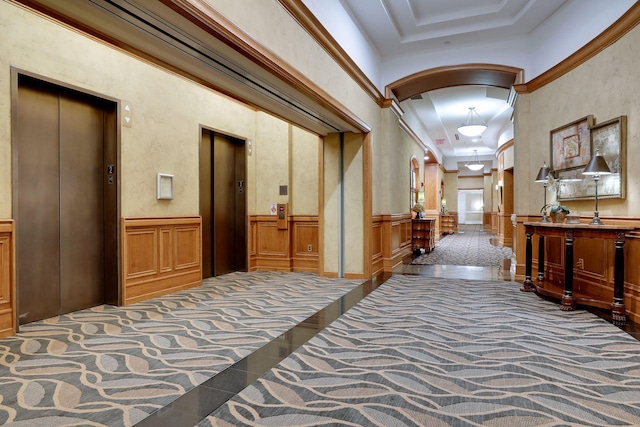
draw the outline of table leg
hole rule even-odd
[[[531,279],[532,275],[532,233],[526,233],[526,254],[525,275],[525,279],[522,286],[521,291],[531,291],[534,289],[534,285]]]
[[[572,232],[566,232],[565,235],[565,276],[564,274],[565,284],[564,293],[560,307],[561,310],[568,311],[573,310],[575,306],[575,301],[573,295],[573,266],[574,258],[573,249],[574,237]]]
[[[540,281],[544,280],[544,274],[545,252],[545,239],[543,235],[539,236],[538,259],[538,272],[537,279]]]
[[[623,250],[625,241],[624,240],[624,233],[619,233],[616,239],[615,244],[614,273],[614,296],[612,306],[612,317],[615,322],[626,323],[626,310],[624,302],[624,254]]]

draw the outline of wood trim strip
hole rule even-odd
[[[363,258],[364,262],[364,276],[371,279],[372,267],[372,217],[373,213],[372,188],[372,160],[371,137],[370,132],[364,135],[362,144],[363,148],[363,181],[364,185],[363,192],[363,216],[364,254]]]
[[[325,207],[324,190],[325,192],[324,185],[324,138],[321,138],[318,145],[318,234],[318,276],[326,276],[327,274],[324,268],[325,250],[324,248],[325,218],[324,211]]]
[[[620,39],[640,23],[640,2],[636,2],[626,13],[599,35],[580,49],[554,67],[543,73],[525,84],[518,84],[514,85],[514,89],[520,94],[532,93],[568,73],[595,56],[599,53],[613,44]]]
[[[512,139],[508,141],[502,145],[497,149],[495,155],[497,159],[501,153],[514,146],[514,140],[512,137]],[[493,171],[497,171],[498,170],[494,168],[490,169]]]
[[[419,93],[427,92],[432,90],[468,84],[479,84],[506,88],[510,89],[512,85],[522,83],[524,78],[524,71],[520,68],[497,64],[479,63],[441,66],[421,71],[399,79],[387,85],[385,89],[385,97],[390,98],[396,98],[401,102]]]
[[[427,146],[420,138],[415,132],[403,119],[399,119],[399,125],[400,129],[406,133],[418,146],[426,152],[430,150]]]
[[[338,65],[346,71],[350,76],[374,101],[378,106],[383,107],[386,100],[383,95],[339,44],[335,39],[324,27],[304,4],[301,0],[277,0],[281,5],[316,41]]]
[[[281,58],[258,42],[218,12],[204,0],[160,0],[164,4],[229,46],[237,52],[304,94],[317,102],[337,117],[361,132],[369,132],[372,127],[365,122],[303,74],[296,69],[290,66]]]
[[[0,338],[15,335],[18,329],[17,308],[16,269],[16,259],[15,222],[11,219],[1,219],[0,222]]]

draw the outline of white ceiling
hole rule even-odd
[[[549,68],[585,44],[614,21],[633,4],[633,0],[618,0],[615,11],[609,1],[601,0],[302,0],[372,79],[380,78],[379,86],[383,88],[394,81],[418,71],[427,70],[440,65],[455,65],[471,63],[489,63],[527,68],[527,64],[535,64],[524,74],[540,74],[539,53],[534,51],[536,42],[551,62],[543,65]],[[476,149],[488,167],[495,166],[495,151],[498,145],[513,137],[512,108],[507,104],[508,90],[483,86],[459,86],[424,93],[421,100],[406,100],[401,103],[402,110],[418,117],[429,141],[428,145],[440,151],[438,157],[442,158],[446,168],[464,170],[464,164]],[[457,134],[457,127],[465,120],[469,107],[474,107],[488,126],[480,141],[475,141]],[[348,16],[357,30],[368,43],[366,49],[353,30],[347,35],[348,23],[340,18],[341,14]],[[592,33],[587,32],[570,18],[575,16],[592,29]],[[558,22],[577,28],[568,39],[566,27],[559,28]],[[559,46],[563,52],[558,60],[554,46]],[[593,9],[602,11],[598,16],[593,17]],[[554,31],[560,31],[564,37],[558,37]],[[364,59],[365,54],[376,59]]]
[[[345,8],[360,29],[375,47],[382,59],[402,58],[408,55],[433,51],[435,55],[443,48],[479,44],[507,38],[514,39],[522,38],[538,27],[568,1],[565,0],[341,0]],[[494,164],[500,134],[512,135],[512,109],[507,102],[508,90],[484,86],[458,86],[424,93],[421,100],[410,99],[402,102],[401,107],[405,110],[412,110],[421,121],[429,137],[444,157],[449,160],[447,166],[469,173],[464,166],[476,149],[481,159],[486,159],[488,171]],[[480,138],[468,138],[459,134],[457,128],[466,118],[469,106],[474,108],[489,127]],[[466,63],[465,58],[460,58],[458,64]]]
[[[567,0],[341,0],[374,45],[382,57],[390,57],[442,48],[443,46],[473,44],[499,39],[518,37],[529,34],[567,2]]]

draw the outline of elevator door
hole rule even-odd
[[[215,276],[235,271],[247,271],[246,197],[245,178],[246,170],[245,141],[220,134],[204,129],[202,134],[200,156],[200,208],[203,224],[203,278]]]
[[[105,123],[115,125],[115,104],[28,77],[18,76],[17,122],[14,165],[16,166],[14,187],[17,246],[18,311],[21,324],[58,315],[101,304],[108,299],[113,302],[116,272],[112,271],[116,254],[114,249],[115,175],[115,144],[112,140],[105,145],[105,135],[115,136],[114,132],[105,130]],[[111,174],[105,173],[106,162],[110,163]],[[105,264],[110,265],[110,272],[105,272]],[[105,228],[110,236],[105,240]]]

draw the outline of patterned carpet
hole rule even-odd
[[[513,426],[587,426],[640,425],[640,342],[603,320],[585,311],[563,312],[556,304],[518,290],[521,285],[511,282],[473,281],[393,276],[370,295],[252,385],[209,416],[199,426]]]
[[[322,278],[314,275],[295,273],[254,272],[230,274],[206,280],[200,287],[125,307],[102,306],[22,326],[18,336],[0,339],[0,425],[25,426],[128,426],[132,425],[273,339],[359,285],[361,281]]]
[[[501,259],[509,259],[512,255],[512,249],[508,247],[498,247],[491,244],[491,239],[496,237],[486,233],[482,230],[483,225],[460,225],[458,233],[444,236],[438,241],[434,249],[431,253],[422,255],[413,260],[411,264],[416,265],[454,265],[477,266],[500,266]]]

